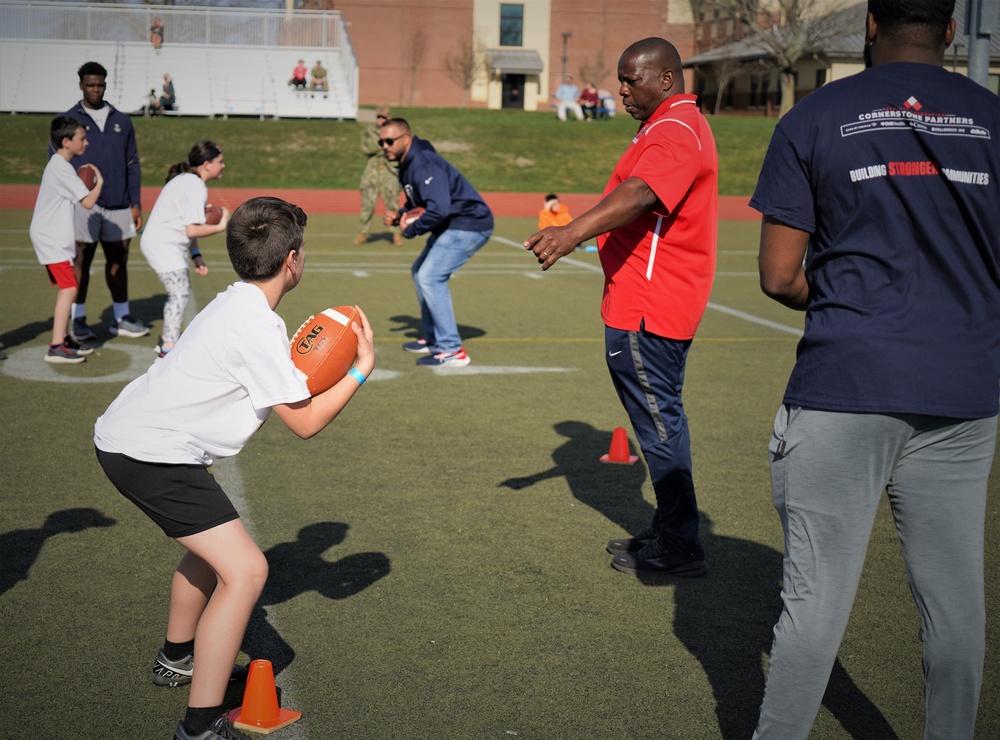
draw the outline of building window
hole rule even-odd
[[[816,90],[826,84],[827,74],[827,70],[824,68],[816,70],[815,85]]]
[[[524,6],[520,4],[512,4],[500,3],[500,38],[499,42],[501,46],[513,46],[520,47],[523,43],[523,12]]]

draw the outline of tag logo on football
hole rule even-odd
[[[317,325],[296,344],[296,351],[300,354],[306,354],[314,349],[314,344],[319,336],[324,330],[323,325]]]

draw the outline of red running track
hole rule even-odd
[[[360,194],[356,191],[289,189],[209,188],[209,201],[216,205],[221,205],[233,210],[246,199],[263,194],[275,196],[296,204],[309,214],[357,214],[360,209]],[[497,217],[536,217],[543,204],[543,193],[499,193],[483,192],[483,196]],[[38,185],[0,185],[0,209],[34,209]],[[745,196],[719,198],[719,220],[759,220],[760,214],[747,205],[749,198]],[[579,215],[598,202],[599,196],[595,194],[567,194],[560,197],[571,213]],[[160,187],[142,187],[144,209],[147,214],[159,193]]]

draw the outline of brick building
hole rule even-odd
[[[696,52],[690,0],[524,0],[515,3],[496,0],[297,0],[295,8],[337,10],[344,15],[359,66],[361,105],[384,103],[399,105],[501,107],[546,110],[564,71],[575,75],[578,84],[590,79],[598,87],[616,91],[616,65],[621,52],[634,41],[651,36],[662,36],[676,45],[683,58]],[[467,70],[470,83],[466,89],[461,80]]]

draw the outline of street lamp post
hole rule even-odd
[[[567,53],[568,39],[572,37],[572,33],[568,32],[563,32],[562,35],[563,42],[562,61],[562,81],[565,81],[567,70]]]

